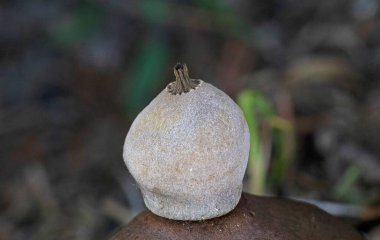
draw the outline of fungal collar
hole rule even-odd
[[[201,85],[201,81],[197,79],[192,79],[189,77],[187,65],[181,63],[177,63],[174,67],[173,69],[176,80],[168,85],[166,89],[170,94],[175,95],[180,95],[183,93],[187,93]]]

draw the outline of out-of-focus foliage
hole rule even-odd
[[[248,124],[250,136],[250,155],[248,171],[250,179],[249,183],[249,188],[250,192],[258,194],[263,194],[266,186],[266,174],[268,167],[268,152],[263,148],[268,146],[267,141],[268,136],[267,132],[271,130],[268,129],[268,120],[274,116],[273,107],[259,94],[253,91],[243,91],[238,97],[238,105],[241,107]]]
[[[51,28],[51,36],[54,42],[59,46],[63,48],[71,47],[85,42],[99,33],[100,27],[104,17],[104,13],[100,7],[95,7],[94,5],[84,4],[81,6],[77,6],[70,15],[70,16],[62,18],[62,19],[54,24]]]
[[[275,191],[285,187],[286,179],[289,170],[294,160],[294,148],[295,144],[294,131],[292,124],[287,120],[277,115],[272,104],[265,99],[261,94],[252,90],[245,90],[237,96],[237,101],[244,114],[248,124],[250,135],[250,157],[248,167],[248,191],[255,194],[262,194]]]
[[[140,110],[149,103],[150,97],[156,88],[161,85],[160,83],[164,82],[163,76],[165,69],[169,69],[172,67],[167,65],[169,52],[168,42],[164,36],[147,40],[138,52],[137,56],[131,64],[131,69],[125,78],[131,81],[125,81],[123,87],[124,91],[122,93],[123,98],[122,100],[124,107],[126,113],[135,115]]]

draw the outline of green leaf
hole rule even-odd
[[[252,36],[253,31],[249,25],[239,15],[235,13],[232,9],[225,1],[217,0],[195,0],[195,4],[207,11],[210,15],[215,24],[219,30],[229,35],[237,38],[249,40]]]
[[[284,182],[287,174],[292,163],[293,163],[295,151],[295,131],[293,126],[290,122],[285,119],[275,116],[270,119],[270,124],[274,132],[273,137],[274,150],[273,157],[273,166],[271,174],[271,180],[272,184],[276,187],[280,187]]]
[[[250,154],[248,168],[248,172],[250,177],[249,188],[251,193],[260,194],[264,193],[265,188],[266,184],[265,182],[267,175],[265,167],[266,163],[263,154],[263,146],[262,137],[259,130],[260,128],[260,123],[267,118],[274,116],[274,110],[270,103],[260,94],[258,92],[251,90],[245,90],[238,95],[237,101],[243,112],[247,122],[249,128],[250,136]]]
[[[147,23],[151,25],[162,24],[164,21],[169,11],[168,4],[166,1],[158,0],[140,0],[139,2],[138,9],[139,13]]]
[[[157,38],[150,39],[143,43],[138,52],[137,56],[129,67],[127,75],[123,85],[122,97],[123,101],[124,111],[127,114],[135,115],[152,100],[153,94],[158,86],[164,81],[163,79],[164,73],[168,68],[169,47],[166,38],[162,37],[155,37]]]
[[[361,171],[358,167],[351,165],[345,171],[343,175],[340,179],[336,185],[334,190],[335,194],[338,199],[341,199],[347,196],[351,193],[352,188],[355,183],[359,178],[361,175]]]
[[[104,13],[101,9],[94,5],[82,4],[77,7],[71,15],[61,19],[51,28],[50,33],[52,40],[60,47],[66,48],[74,46],[96,35],[99,31],[102,22],[104,18]]]

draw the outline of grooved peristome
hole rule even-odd
[[[188,69],[186,64],[178,63],[174,66],[173,70],[175,77],[175,81],[169,84],[167,87],[168,92],[174,95],[186,93],[200,85],[200,81],[195,79],[191,79],[189,76]]]

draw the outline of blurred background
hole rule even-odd
[[[247,118],[251,133],[251,155],[245,181],[245,192],[294,198],[311,202],[348,222],[370,239],[380,239],[380,3],[376,0],[343,0],[317,1],[273,0],[267,1],[249,0],[174,0],[170,1],[156,0],[89,0],[50,1],[46,0],[2,0],[0,6],[0,240],[47,239],[105,239],[145,208],[138,189],[122,161],[122,148],[125,136],[133,119],[173,79],[172,68],[178,60],[188,64],[191,77],[203,79],[221,89],[238,102]]]

